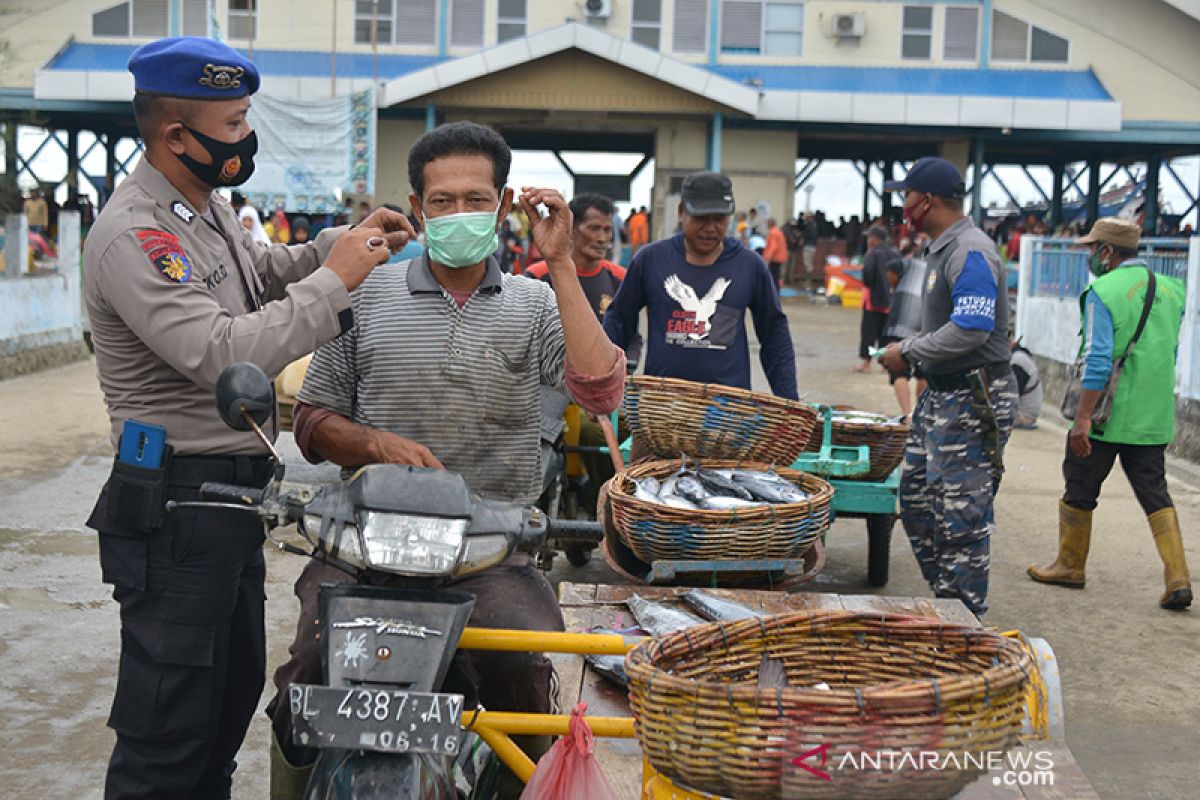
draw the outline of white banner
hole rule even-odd
[[[317,101],[282,100],[259,94],[253,97],[248,120],[258,136],[259,146],[254,174],[241,190],[251,204],[268,214],[281,206],[286,212],[330,213],[343,207],[337,194],[372,195],[374,190],[375,154],[375,107],[372,89],[352,95]]]

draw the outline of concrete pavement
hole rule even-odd
[[[114,685],[119,625],[108,587],[100,583],[94,536],[82,524],[111,463],[103,408],[91,361],[0,383],[0,398],[8,423],[0,431],[0,768],[6,798],[98,798],[112,737],[104,722]],[[1200,609],[1175,615],[1156,608],[1162,573],[1146,524],[1121,474],[1111,477],[1097,513],[1087,590],[1075,591],[1035,585],[1023,573],[1028,562],[1048,560],[1054,551],[1064,428],[1046,419],[1038,431],[1017,431],[1007,453],[1008,470],[997,506],[998,530],[994,540],[990,624],[1048,638],[1059,656],[1065,690],[1068,743],[1102,797],[1118,800],[1189,800],[1198,794],[1200,731],[1200,661],[1196,657]],[[801,390],[811,399],[895,413],[895,403],[883,373],[854,374],[858,312],[795,301],[786,305],[795,339]],[[807,589],[866,593],[866,536],[863,522],[844,519],[830,530],[827,569]],[[293,633],[296,608],[290,588],[303,560],[268,551],[269,669],[281,663]],[[233,796],[265,799],[268,726],[259,714],[240,757]],[[1197,575],[1200,494],[1187,470],[1173,467],[1172,491],[1184,526],[1187,555]],[[892,544],[892,581],[880,594],[928,595],[899,525]],[[573,580],[612,581],[611,574],[597,562],[577,571],[559,558],[553,576]],[[286,455],[299,458],[289,439]]]

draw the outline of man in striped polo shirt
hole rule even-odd
[[[298,445],[311,462],[327,460],[349,467],[372,463],[398,463],[450,469],[462,474],[479,495],[533,505],[541,491],[540,385],[567,389],[588,412],[609,414],[619,405],[625,373],[625,353],[609,342],[580,285],[570,253],[572,215],[564,198],[554,190],[525,188],[516,202],[531,221],[532,235],[553,274],[553,285],[502,274],[494,257],[499,223],[508,217],[514,201],[513,190],[505,187],[512,153],[495,131],[467,121],[440,126],[417,141],[409,155],[410,203],[425,232],[427,253],[410,261],[378,268],[378,280],[366,282],[352,296],[356,326],[316,352],[299,395],[293,424]],[[272,750],[272,798],[300,795],[316,752],[291,743],[286,686],[322,680],[316,596],[321,583],[347,581],[346,573],[312,560],[294,586],[302,608],[291,660],[274,674],[278,694],[269,709],[277,741]],[[528,554],[518,553],[498,567],[448,584],[477,595],[470,625],[540,630],[563,630],[563,620],[551,586]],[[479,702],[492,710],[550,712],[551,664],[542,654],[471,652],[469,658],[478,675]],[[520,743],[535,760],[547,748],[550,740],[531,737]],[[521,783],[511,776],[501,796],[518,797]]]

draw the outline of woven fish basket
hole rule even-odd
[[[653,769],[690,789],[738,799],[851,798],[858,800],[938,800],[951,797],[987,769],[988,755],[1018,744],[1025,691],[1035,666],[1020,643],[991,631],[903,615],[832,611],[802,611],[768,618],[705,624],[640,644],[626,658],[636,736]],[[757,684],[764,653],[783,663],[788,686],[762,689]],[[825,779],[804,766],[827,774]]]
[[[681,452],[698,459],[733,459],[785,465],[792,464],[808,442],[817,420],[816,410],[808,405],[767,394],[716,384],[704,384],[672,378],[637,376],[628,380],[624,401],[624,412],[635,438],[653,453],[664,458],[678,457]]]
[[[831,421],[831,444],[846,446],[868,446],[870,454],[870,468],[867,473],[846,479],[868,481],[883,481],[902,463],[910,429],[910,425],[886,424],[881,422],[840,420],[835,416]],[[806,445],[806,452],[818,452],[822,442],[821,431],[819,427]]]
[[[679,460],[643,462],[615,476],[609,485],[614,527],[622,541],[639,559],[647,563],[657,560],[697,560],[786,559],[799,558],[829,526],[829,507],[834,492],[829,483],[817,477],[786,468],[775,468],[777,473],[810,495],[810,499],[796,503],[769,505],[748,509],[721,511],[679,509],[638,499],[634,494],[634,480],[649,477],[664,479],[678,470]],[[771,467],[764,463],[713,460],[701,462],[704,468],[740,468],[765,471]]]

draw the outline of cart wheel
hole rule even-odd
[[[569,563],[576,567],[584,567],[590,562],[592,547],[585,545],[576,544],[567,546],[564,551]]]
[[[889,579],[889,568],[891,536],[896,516],[888,514],[873,514],[866,517],[868,534],[868,583],[873,586],[880,587],[885,586]]]

